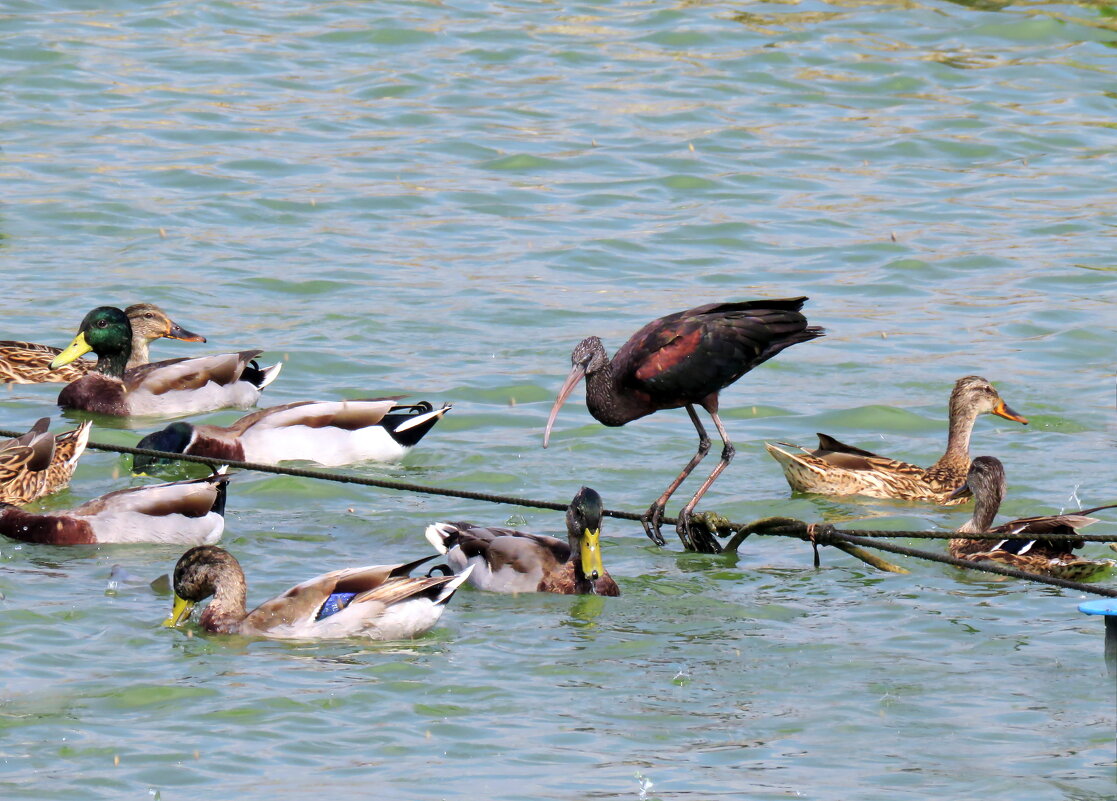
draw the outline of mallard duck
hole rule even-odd
[[[401,459],[438,421],[451,407],[446,405],[436,410],[428,403],[398,405],[395,397],[384,399],[322,402],[304,401],[257,410],[226,427],[176,422],[141,439],[137,447],[233,460],[272,464],[293,460],[313,461],[331,467],[369,460],[390,461]],[[133,468],[140,473],[166,460],[136,455]]]
[[[949,431],[946,453],[929,469],[887,458],[843,443],[819,432],[819,448],[814,451],[785,443],[779,444],[798,449],[803,453],[793,453],[766,442],[767,451],[780,463],[792,490],[830,495],[858,494],[872,497],[930,501],[953,504],[965,502],[967,496],[948,497],[964,480],[970,464],[969,443],[975,421],[980,414],[989,413],[1026,425],[1029,421],[1007,406],[990,382],[978,376],[966,376],[957,381],[951,394],[949,406]]]
[[[227,474],[217,473],[204,478],[118,490],[92,500],[72,510],[38,514],[9,506],[0,506],[0,534],[20,541],[58,545],[141,543],[157,543],[187,545],[216,543],[223,533]]]
[[[360,636],[381,640],[400,640],[418,637],[436,624],[457,588],[468,578],[468,572],[455,576],[409,577],[411,570],[435,557],[428,557],[405,564],[369,566],[336,570],[311,579],[258,606],[251,613],[246,611],[246,579],[239,562],[228,552],[214,545],[191,548],[178,560],[173,573],[174,602],[171,616],[163,624],[174,627],[188,618],[195,604],[213,595],[213,599],[200,616],[200,625],[209,632],[286,639],[318,639]]]
[[[958,538],[949,540],[948,549],[952,556],[970,561],[995,561],[1030,572],[1072,580],[1095,578],[1112,567],[1114,562],[1110,560],[1093,561],[1076,557],[1073,552],[1085,543],[1081,540],[1044,540],[1043,535],[1056,534],[1074,535],[1078,529],[1098,521],[1088,514],[1117,506],[1113,504],[1094,507],[1077,513],[1021,518],[993,527],[992,523],[1004,498],[1006,481],[1003,465],[996,457],[981,456],[973,459],[964,484],[955,489],[956,493],[969,492],[974,496],[975,506],[972,518],[957,529],[957,533],[990,534],[992,538],[979,540]]]
[[[50,364],[61,352],[58,348],[20,341],[0,341],[0,382],[17,383],[73,382],[94,370],[96,362],[88,360],[79,360],[52,370]],[[124,310],[132,327],[132,353],[127,365],[129,369],[149,362],[148,346],[150,341],[163,337],[191,342],[206,342],[205,337],[186,330],[176,324],[158,307],[152,304],[135,304]]]
[[[448,564],[456,571],[473,571],[469,582],[480,589],[506,593],[541,592],[619,596],[619,588],[603,566],[599,542],[603,508],[602,500],[596,491],[582,486],[566,512],[568,542],[552,537],[503,528],[474,526],[467,523],[434,523],[426,529],[425,536],[438,552],[446,555]]]
[[[61,407],[118,416],[155,415],[184,415],[229,407],[248,408],[255,404],[262,389],[278,377],[281,363],[262,370],[252,360],[263,352],[257,350],[195,358],[166,360],[126,370],[132,348],[132,331],[127,316],[118,307],[97,307],[86,315],[74,340],[51,363],[52,368],[66,364],[93,350],[98,356],[96,370],[66,386],[57,399]]]
[[[0,503],[19,505],[28,503],[65,487],[72,476],[78,460],[85,449],[92,423],[86,420],[76,429],[55,436],[48,432],[50,418],[40,418],[28,433],[0,444]]]

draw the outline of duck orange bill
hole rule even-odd
[[[1001,399],[991,413],[1004,418],[1027,425],[1028,420],[1013,410]]]
[[[551,430],[560,408],[571,392],[583,378],[585,374],[585,367],[581,365],[574,365],[570,373],[560,389],[558,395],[550,413],[545,429],[543,447],[547,448]]]
[[[65,349],[62,350],[51,362],[49,366],[51,370],[70,363],[93,350],[85,338],[84,332],[80,332]]]
[[[168,332],[163,335],[166,338],[175,339],[190,342],[197,342],[204,343],[207,341],[204,336],[188,331],[172,321]]]

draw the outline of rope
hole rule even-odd
[[[942,554],[915,549],[879,541],[884,537],[939,539],[950,538],[991,539],[987,536],[958,534],[954,532],[917,531],[839,530],[828,524],[811,525],[789,518],[776,518],[740,525],[711,513],[695,516],[692,525],[701,525],[722,537],[735,534],[725,550],[735,551],[742,540],[753,533],[769,536],[789,536],[825,545],[858,545],[941,563],[965,569],[998,574],[1110,597],[1117,597],[1117,590],[1032,573],[988,562],[975,563]],[[191,455],[90,441],[86,447],[104,451],[205,464],[215,468],[225,465],[231,468],[382,488],[559,511],[565,511],[569,504],[504,495],[451,489],[340,473],[318,469],[298,468]],[[1047,535],[1044,539],[1070,539],[1104,542],[1117,542],[1117,536]],[[641,515],[625,511],[605,509],[602,514],[613,518],[640,521]],[[0,437],[16,438],[27,432],[14,432],[0,429]],[[678,519],[666,517],[661,522],[674,525]]]

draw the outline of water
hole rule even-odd
[[[1112,500],[1115,401],[1112,360],[1114,31],[1112,8],[1098,5],[730,3],[540,5],[536,3],[16,2],[1,12],[2,262],[6,301],[0,335],[64,345],[92,305],[152,301],[210,339],[203,352],[260,346],[287,365],[266,401],[401,394],[456,407],[402,466],[357,468],[368,475],[561,500],[588,483],[613,507],[642,510],[692,452],[695,437],[683,412],[666,412],[617,430],[596,425],[576,396],[561,412],[549,450],[539,448],[546,415],[576,341],[594,332],[613,350],[648,318],[712,300],[809,294],[808,315],[831,334],[787,351],[721,396],[738,457],[703,505],[739,521],[775,514],[899,527],[955,527],[966,510],[790,496],[763,440],[810,441],[814,430],[924,464],[942,452],[948,388],[959,375],[985,374],[1033,425],[983,418],[974,447],[1006,462],[1012,516]],[[437,630],[417,643],[281,643],[195,636],[158,627],[171,603],[158,579],[180,555],[172,548],[63,549],[0,543],[1,792],[5,798],[282,799],[371,792],[398,798],[1099,799],[1114,797],[1114,681],[1103,672],[1101,622],[1076,613],[1077,594],[907,561],[911,575],[884,575],[829,549],[816,571],[802,542],[750,538],[737,558],[700,556],[653,548],[636,525],[607,520],[605,561],[624,591],[616,600],[458,594]],[[245,474],[231,486],[226,544],[245,565],[254,602],[324,569],[421,556],[425,524],[446,517],[561,531],[560,514]],[[122,460],[90,452],[70,489],[47,504],[60,509],[129,482]],[[2,404],[5,428],[27,425],[51,409],[57,387],[12,387]],[[96,438],[133,443],[137,433],[97,427]],[[200,352],[198,345],[160,343],[160,357]]]

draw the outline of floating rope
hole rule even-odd
[[[881,542],[879,538],[972,539],[993,539],[987,536],[934,531],[838,529],[829,524],[810,524],[791,518],[766,518],[746,524],[734,523],[714,513],[703,513],[692,518],[692,526],[723,538],[733,536],[723,548],[712,542],[720,550],[736,552],[742,541],[752,534],[792,537],[809,541],[816,546],[823,545],[837,547],[883,570],[908,572],[881,560],[872,558],[855,546],[861,546],[977,571],[998,574],[1110,597],[1117,597],[1117,590],[1032,573],[988,562],[975,563],[947,555]],[[90,441],[86,446],[97,450],[204,464],[214,468],[225,465],[230,468],[427,494],[566,512],[569,504],[497,494],[451,489],[328,471],[206,457]],[[1117,542],[1117,535],[1046,535],[1044,539],[1070,539],[1097,542]],[[605,509],[602,514],[617,519],[641,521],[641,515],[626,511]],[[16,438],[27,432],[14,432],[0,429],[0,437]],[[663,524],[677,524],[677,518],[663,517]]]

